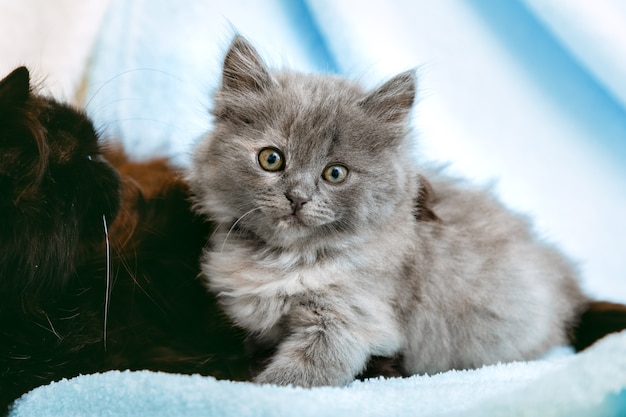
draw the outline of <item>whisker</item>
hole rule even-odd
[[[110,78],[96,89],[96,90],[87,101],[84,108],[88,108],[92,101],[100,92],[104,88],[112,82],[117,79],[125,75],[130,74],[136,72],[150,72],[159,73],[172,78],[173,79],[182,82],[182,79],[168,72],[152,68],[134,68],[136,69],[131,69],[121,72],[114,76]]]
[[[125,271],[128,276],[132,281],[136,288],[163,311],[163,310],[154,298],[144,287],[141,283],[136,272],[140,269],[138,263],[139,256],[136,245],[132,244],[133,237],[137,224],[135,222],[130,226],[126,225],[127,236],[123,242],[111,245],[111,249],[114,253],[115,258],[119,263],[120,269],[116,270],[118,274],[112,275],[111,282],[115,282],[115,279],[120,272]]]
[[[103,213],[103,221],[105,238],[106,258],[106,270],[105,274],[106,278],[105,301],[104,312],[103,337],[104,349],[106,352],[107,346],[107,335],[108,313],[110,301],[111,282],[110,267],[111,260],[110,259],[110,246],[108,230],[106,217]]]
[[[53,324],[48,315],[44,310],[40,310],[44,315],[48,322],[49,326],[49,328],[46,327],[38,323],[35,323],[36,325],[49,331],[55,335],[59,340],[63,340],[63,338],[56,330]]]
[[[221,248],[220,253],[222,253],[226,243],[231,233],[236,226],[242,219],[250,214],[255,211],[260,210],[260,206],[247,212],[237,219],[230,228],[222,244]]]

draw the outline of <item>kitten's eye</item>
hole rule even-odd
[[[272,172],[279,171],[283,170],[285,165],[285,159],[282,153],[278,149],[272,148],[265,148],[260,151],[258,155],[258,159],[259,163],[264,170]]]
[[[345,166],[341,165],[330,165],[324,170],[323,175],[324,180],[332,184],[338,184],[344,182],[348,174],[348,170]]]
[[[87,155],[87,159],[90,161],[94,160],[93,159],[91,155]]]

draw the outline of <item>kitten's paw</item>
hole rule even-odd
[[[313,386],[306,372],[296,371],[295,367],[287,367],[271,366],[270,366],[254,378],[254,381],[261,384],[288,385],[307,387]]]
[[[271,384],[284,386],[289,385],[305,387],[326,386],[333,386],[343,385],[348,382],[340,380],[334,376],[327,374],[321,369],[316,369],[293,366],[280,366],[272,364],[257,376],[253,381],[260,384]]]

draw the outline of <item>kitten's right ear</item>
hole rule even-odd
[[[0,82],[0,103],[7,103],[16,104],[25,102],[28,98],[30,91],[30,78],[28,69],[25,67],[19,67],[13,71],[3,79]]]
[[[221,88],[223,91],[250,92],[256,92],[265,90],[275,85],[275,82],[258,53],[250,43],[242,35],[236,35],[232,42],[224,59]]]
[[[359,104],[367,112],[385,122],[404,122],[414,103],[416,94],[416,75],[414,70],[410,70],[402,73],[394,77],[367,95]]]

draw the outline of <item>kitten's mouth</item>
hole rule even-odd
[[[302,220],[297,214],[291,213],[280,217],[280,222],[286,224],[290,226],[306,226]]]
[[[287,214],[289,215],[285,215],[280,218],[282,221],[291,222],[296,222],[301,223],[301,221],[297,214]]]

